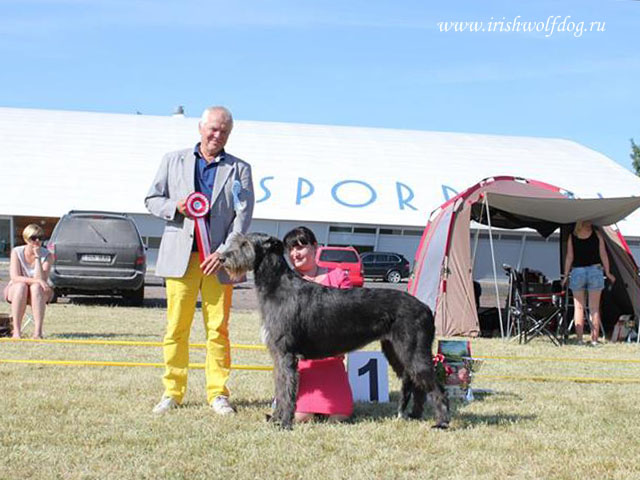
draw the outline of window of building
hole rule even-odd
[[[349,226],[330,226],[329,229],[330,232],[339,233],[352,233],[353,228]]]
[[[375,236],[376,230],[375,228],[361,227],[354,227],[353,232],[357,234],[374,234]]]

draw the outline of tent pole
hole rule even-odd
[[[472,272],[475,268],[475,262],[478,244],[479,242],[479,235],[480,231],[479,224],[478,225],[475,235],[473,252],[472,257],[471,265],[472,269]]]
[[[492,265],[494,277],[494,282],[496,298],[496,304],[499,318],[501,337],[503,339],[505,338],[503,322],[501,309],[500,305],[500,301],[499,292],[497,281],[497,273],[496,269],[494,247],[493,243],[492,230],[489,208],[487,198],[485,194],[484,204],[487,216],[487,220],[489,229],[489,236],[490,246],[492,261]]]

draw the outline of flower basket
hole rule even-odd
[[[461,357],[457,356],[452,359],[450,359],[441,353],[439,353],[433,357],[433,362],[437,380],[443,385],[450,402],[468,402],[473,400],[471,385],[474,373],[480,368],[482,361],[471,357]]]

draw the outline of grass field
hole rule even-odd
[[[598,479],[640,479],[640,407],[640,383],[630,383],[640,380],[640,363],[611,361],[638,358],[638,345],[615,344],[594,348],[571,346],[557,348],[542,340],[523,346],[495,339],[473,340],[473,353],[480,356],[527,357],[519,360],[486,360],[474,386],[493,390],[456,410],[449,431],[433,431],[430,410],[423,422],[394,419],[398,382],[391,376],[392,404],[357,404],[352,422],[339,425],[319,423],[298,426],[291,432],[282,432],[265,423],[273,391],[270,372],[234,370],[230,384],[238,415],[218,418],[205,404],[203,370],[191,371],[184,407],[160,418],[149,413],[161,395],[161,368],[29,365],[0,363],[0,479],[198,479],[202,478],[251,479],[400,479],[404,478],[471,479],[572,479],[583,477]],[[44,334],[49,339],[161,341],[164,327],[164,310],[67,304],[49,307]],[[162,362],[160,347],[88,345],[1,342],[0,359],[127,361],[131,362]],[[258,344],[259,320],[255,312],[235,311],[232,317],[232,343]],[[234,364],[269,364],[269,356],[263,351],[233,350]],[[500,376],[523,377],[558,377],[554,382],[491,378]],[[199,316],[194,323],[192,343],[205,340]],[[615,382],[578,383],[565,378],[621,379]],[[193,349],[192,362],[203,362],[204,351]]]

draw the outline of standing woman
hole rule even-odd
[[[600,232],[594,229],[590,221],[578,221],[574,230],[567,240],[567,251],[565,263],[565,272],[570,272],[569,286],[573,292],[574,302],[574,317],[576,334],[578,343],[582,344],[585,318],[585,309],[587,297],[590,308],[591,326],[591,344],[595,346],[598,342],[601,322],[600,307],[600,299],[604,284],[603,273],[612,284],[617,279],[611,274],[608,256],[604,241]]]
[[[311,420],[317,415],[327,416],[331,421],[342,421],[347,419],[351,416],[353,409],[353,399],[342,356],[298,361],[299,380],[295,417],[296,422],[303,422]],[[351,283],[346,272],[338,268],[330,270],[318,266],[315,260],[317,245],[316,237],[311,230],[305,227],[297,227],[284,236],[284,244],[293,268],[306,280],[329,287],[346,289],[351,288]]]
[[[53,291],[47,282],[51,265],[49,259],[49,252],[41,246],[44,239],[44,231],[38,224],[29,224],[23,231],[22,235],[26,244],[14,248],[11,253],[10,264],[10,281],[4,291],[5,300],[11,304],[11,311],[13,322],[13,338],[20,338],[21,327],[27,304],[31,304],[35,327],[33,335],[33,339],[41,339],[43,322],[46,304],[53,298]]]

